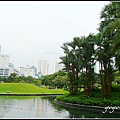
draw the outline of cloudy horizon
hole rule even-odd
[[[102,9],[105,5],[109,3],[109,1],[71,1],[73,2],[67,1],[14,1],[9,1],[1,2],[0,0],[0,38],[1,54],[6,54],[10,56],[10,63],[13,63],[16,68],[20,67],[24,67],[28,65],[32,66],[33,65],[37,67],[37,64],[38,60],[42,60],[43,59],[48,61],[49,65],[49,74],[53,73],[53,62],[59,60],[59,57],[64,55],[63,51],[61,47],[64,43],[69,41],[70,42],[75,37],[86,36],[90,34],[88,33],[92,33],[96,34],[98,32],[97,29],[99,25],[100,21],[100,14]]]

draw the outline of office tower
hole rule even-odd
[[[9,55],[5,55],[1,54],[0,57],[0,67],[9,67],[9,59],[10,59]]]
[[[94,71],[95,73],[99,73],[99,62],[96,62],[95,66],[94,64]]]
[[[15,74],[19,75],[19,71],[15,68],[14,69],[14,64],[9,62],[10,60],[10,56],[8,55],[1,54],[1,45],[0,47],[0,77],[6,77],[7,79],[8,75],[9,77],[11,73],[17,73]]]
[[[0,47],[0,56],[1,54],[1,45]]]
[[[44,75],[42,76],[47,75],[48,75],[48,69],[49,65],[47,61],[48,60],[39,60],[38,62],[38,66],[37,70],[39,70],[37,72],[42,74],[40,75]]]
[[[9,75],[12,73],[17,73],[15,74],[19,75],[19,71],[18,70],[14,68],[14,64],[13,63],[9,63],[9,59],[10,59],[9,55],[5,55],[1,54],[0,57],[0,76],[5,77],[11,76]]]
[[[62,64],[58,64],[60,63],[56,61],[54,61],[54,72],[59,72],[57,71],[62,70]]]

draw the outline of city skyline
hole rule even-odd
[[[35,78],[41,77],[42,74],[42,76],[49,75],[48,70],[49,72],[49,62],[48,64],[47,60],[38,60],[38,63],[36,67],[34,64],[31,66],[27,64],[26,66],[21,66],[17,68],[14,67],[14,63],[11,63],[10,58],[10,56],[5,54],[1,54],[0,52],[0,76],[8,76],[12,73],[17,71],[19,73],[17,73],[19,76],[23,76],[21,75],[28,77],[26,76],[31,76]],[[59,66],[58,61],[56,61],[58,62],[54,61],[54,67],[53,65],[54,69],[54,72],[52,73],[59,72],[57,71],[61,70],[63,69]],[[0,47],[1,49],[1,45]]]
[[[110,2],[108,1],[0,1],[0,36],[0,43],[2,47],[1,52],[3,54],[5,54],[10,55],[10,59],[11,63],[14,63],[15,68],[22,66],[30,65],[30,66],[34,65],[37,66],[37,61],[41,59],[43,60],[47,60],[49,64],[49,69],[48,74],[50,74],[54,72],[54,60],[59,60],[59,56],[60,57],[64,55],[63,51],[60,47],[64,44],[63,43],[72,41],[74,37],[86,36],[90,33],[94,33],[95,34],[98,32],[97,29],[99,25],[100,21],[100,14],[104,6]]]

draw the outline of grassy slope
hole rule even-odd
[[[45,92],[43,93],[47,93],[50,94],[48,93],[54,94],[58,94],[56,93],[60,94],[67,93],[69,92],[62,89],[52,89],[40,88],[37,86],[31,84],[23,83],[0,83],[0,93],[7,93],[7,91],[11,91],[11,93],[42,93],[43,90]]]

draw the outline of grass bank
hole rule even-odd
[[[25,94],[26,93],[30,93],[35,94],[33,93],[37,94],[38,93],[39,94],[43,92],[47,94],[62,94],[67,93],[69,92],[63,89],[51,89],[41,88],[32,84],[22,83],[0,83],[0,93],[7,93],[7,91],[11,93],[8,94],[13,93],[21,93]]]

